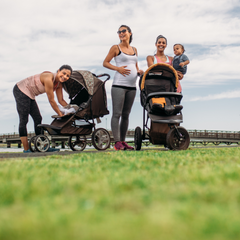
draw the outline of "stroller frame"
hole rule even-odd
[[[178,81],[178,77],[176,72],[170,65],[164,64],[159,63],[155,64],[148,68],[140,82],[141,98],[141,103],[143,107],[143,132],[140,127],[136,127],[134,137],[135,149],[140,151],[143,140],[148,140],[155,145],[156,144],[160,144],[172,150],[183,150],[188,148],[190,142],[190,138],[188,133],[186,129],[179,126],[183,121],[182,111],[181,113],[182,106],[178,104],[182,98],[182,94],[176,92]],[[144,91],[145,85],[145,80],[155,78],[159,80],[164,79],[172,80],[168,77],[163,76],[164,71],[168,71],[171,72],[172,76],[176,81],[176,84],[173,92],[162,92],[158,91],[156,92],[148,93]],[[160,114],[152,113],[149,105],[152,98],[175,98],[177,104],[173,106],[167,106],[171,110],[166,113],[174,113],[172,114]],[[148,126],[149,118],[151,121],[151,127]],[[160,70],[162,67],[164,70],[162,73]],[[158,70],[154,73],[154,68]],[[165,74],[169,76],[169,73]],[[149,132],[147,133],[146,128]]]

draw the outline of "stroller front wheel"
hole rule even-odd
[[[189,147],[190,141],[190,137],[186,129],[182,127],[171,128],[167,135],[166,139],[168,147],[172,150],[185,150]]]
[[[84,136],[80,136],[76,135],[78,136],[70,136],[68,140],[68,143],[70,147],[73,151],[83,151],[85,148],[87,144],[86,136],[82,135]]]
[[[38,152],[47,152],[50,146],[50,142],[47,136],[43,135],[37,135],[35,138],[34,144],[35,148]]]
[[[111,141],[109,132],[105,129],[103,128],[99,128],[95,130],[92,135],[92,143],[94,147],[98,150],[105,150],[110,147],[110,145]]]

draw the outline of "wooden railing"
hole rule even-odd
[[[229,144],[236,143],[240,144],[240,131],[222,131],[202,130],[188,130],[190,137],[191,142],[193,145],[197,143],[203,143],[201,144],[206,145],[209,143],[215,143],[213,144],[218,145],[221,143]],[[0,143],[5,144],[7,144],[7,147],[11,147],[11,144],[16,143],[18,144],[18,147],[21,147],[21,141],[19,135],[15,133],[10,133],[8,134],[0,134]],[[51,140],[54,144],[58,142],[59,143],[60,142],[63,147],[68,140],[68,137],[59,135],[59,136],[55,135],[49,136],[47,132],[44,133],[51,139]],[[127,136],[125,137],[132,139],[134,138],[134,130],[131,129],[127,131]],[[33,136],[35,136],[35,132],[31,132],[27,134],[29,139]],[[113,138],[112,133],[109,129],[110,137],[111,135],[111,139],[113,142]],[[91,140],[89,140],[89,145],[91,141]],[[90,135],[89,138],[90,139]]]

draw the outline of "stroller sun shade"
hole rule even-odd
[[[176,96],[172,93],[177,93],[178,81],[178,76],[176,70],[171,66],[167,64],[161,63],[157,63],[148,68],[140,81],[141,97],[141,102],[142,106],[146,108],[149,113],[152,113],[164,115],[173,115],[179,113],[183,106],[179,105],[182,95]]]
[[[175,86],[177,90],[178,84],[178,76],[176,70],[171,66],[167,64],[163,63],[158,63],[149,67],[144,74],[141,80],[140,85],[140,90],[142,91],[145,87],[145,83],[149,76],[153,76],[157,79],[155,80],[162,79],[166,79],[171,80],[173,85],[175,85]],[[155,85],[159,85],[157,82]],[[156,89],[155,90],[156,92]]]
[[[83,71],[77,70],[79,71],[73,71],[68,81],[64,82],[63,85],[64,90],[68,93],[71,100],[70,104],[75,104],[79,105],[84,102],[87,102],[89,98],[92,98],[91,102],[87,108],[82,111],[78,112],[77,115],[80,118],[89,118],[87,119],[102,117],[110,112],[107,109],[107,100],[106,95],[105,86],[104,82],[97,78],[95,75],[88,71]]]

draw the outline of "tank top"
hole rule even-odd
[[[126,66],[127,66],[126,69],[128,69],[131,71],[129,75],[124,76],[118,72],[115,73],[113,81],[113,85],[119,86],[132,87],[136,87],[137,75],[137,71],[136,64],[138,59],[136,54],[134,50],[134,55],[130,55],[122,52],[119,45],[118,45],[120,52],[120,54],[115,57],[114,57],[116,64],[117,67]]]
[[[22,80],[17,83],[18,88],[26,95],[30,98],[34,100],[36,96],[46,92],[45,89],[45,88],[40,79],[40,75],[42,74],[36,74],[36,75],[28,77],[28,78]],[[54,87],[53,91],[55,91],[59,85],[59,83],[56,83],[55,85],[54,83]],[[53,73],[54,77],[53,82],[55,82],[56,73]],[[49,71],[46,71],[42,73],[45,73]]]
[[[171,65],[172,65],[172,60],[166,55],[167,60],[166,61],[166,62],[161,61],[155,54],[154,59],[154,64],[159,63],[165,63]]]
[[[167,61],[165,62],[161,61],[155,54],[154,59],[154,64],[159,63],[165,63],[171,65],[172,65],[172,61],[166,54]],[[182,92],[182,88],[179,80],[178,83],[177,92],[180,92],[178,93]]]

